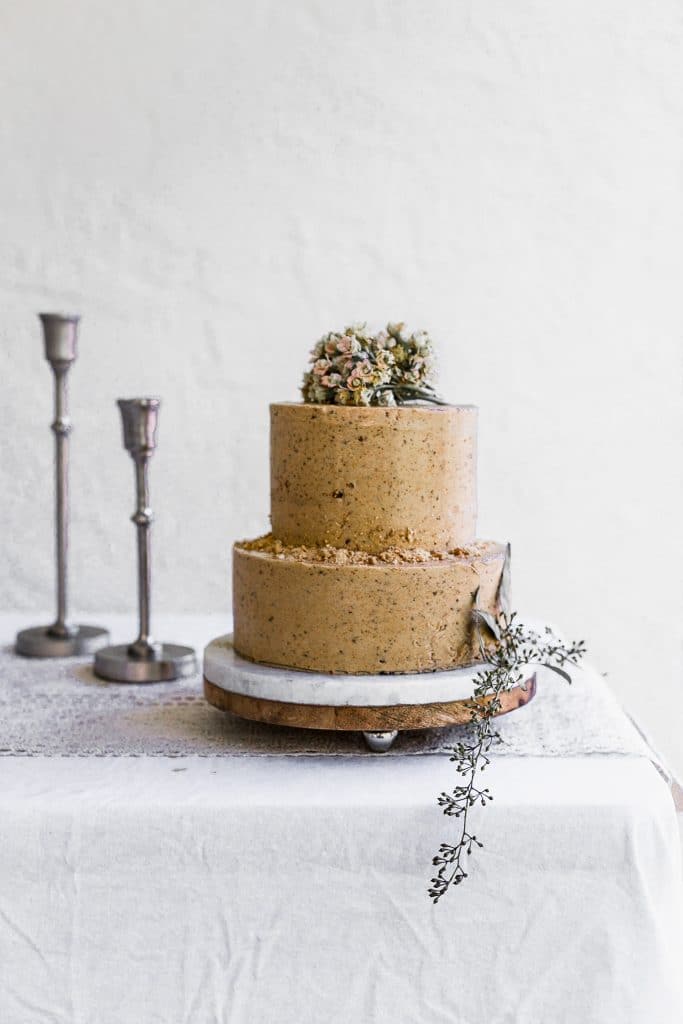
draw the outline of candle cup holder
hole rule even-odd
[[[160,400],[155,398],[118,400],[123,430],[123,443],[133,459],[135,466],[137,507],[131,518],[137,529],[139,622],[139,635],[133,643],[107,647],[97,651],[93,669],[98,676],[111,681],[135,683],[144,683],[168,681],[193,675],[197,670],[196,656],[193,648],[172,644],[160,644],[152,638],[150,624],[151,554],[150,529],[153,517],[149,502],[148,468],[150,459],[157,446],[156,433]]]
[[[16,652],[27,657],[65,657],[92,654],[108,642],[108,631],[98,626],[74,625],[67,623],[68,500],[68,471],[69,437],[71,426],[67,408],[67,376],[72,363],[76,360],[79,317],[56,314],[40,314],[44,337],[45,357],[53,369],[55,388],[55,416],[51,428],[55,436],[55,500],[56,578],[57,616],[55,622],[48,626],[34,627],[21,631],[16,638]]]

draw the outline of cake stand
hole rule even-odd
[[[445,727],[470,722],[475,677],[481,669],[481,665],[446,671],[405,675],[332,675],[260,664],[246,660],[235,652],[230,634],[211,641],[204,652],[204,693],[207,701],[220,710],[231,712],[243,718],[275,725],[312,729],[362,732],[368,747],[374,752],[384,752],[390,748],[399,731]],[[536,676],[530,671],[525,683],[501,695],[501,715],[527,704],[536,694]]]

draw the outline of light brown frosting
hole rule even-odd
[[[495,613],[498,585],[505,557],[504,545],[480,541],[471,553],[431,559],[415,563],[361,564],[303,560],[281,551],[249,550],[249,546],[236,545],[233,553],[234,633],[235,650],[254,661],[329,673],[370,674],[433,671],[471,664],[479,657],[472,621],[473,594],[479,587],[478,602],[481,608]]]
[[[471,664],[480,657],[472,614],[477,587],[479,608],[496,614],[498,588],[505,559],[505,546],[476,539],[476,408],[469,406],[350,407],[280,403],[271,406],[271,535],[236,544],[233,553],[234,642],[237,652],[252,660],[304,670],[352,674],[408,673],[440,670]]]
[[[476,535],[476,444],[477,408],[469,406],[349,407],[330,405],[279,403],[271,405],[271,517],[273,534],[287,545],[326,546],[379,553],[392,547],[444,552],[471,543]]]

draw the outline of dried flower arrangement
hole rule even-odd
[[[390,406],[411,401],[427,401],[444,405],[434,391],[432,384],[434,365],[433,344],[427,332],[421,330],[408,334],[403,323],[388,323],[385,329],[372,335],[364,322],[347,326],[342,332],[329,332],[316,343],[310,355],[311,369],[305,372],[301,390],[304,401],[310,403],[365,406],[375,405]]]

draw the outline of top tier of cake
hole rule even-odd
[[[273,535],[287,545],[330,546],[378,553],[392,547],[444,552],[471,544],[476,535],[476,463],[477,409],[473,406],[354,407],[331,405],[280,403],[271,405],[271,518]]]

